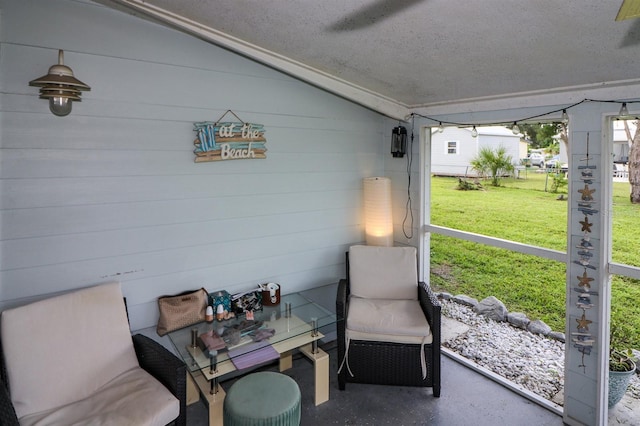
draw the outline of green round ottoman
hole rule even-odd
[[[224,406],[223,413],[225,426],[299,426],[301,416],[301,394],[297,383],[287,375],[273,372],[256,372],[241,378],[230,387],[224,400]]]

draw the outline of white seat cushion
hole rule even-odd
[[[19,419],[21,426],[51,426],[55,425],[66,426],[75,425],[112,426],[166,425],[178,417],[180,408],[179,402],[168,389],[141,368],[136,367],[113,380],[88,397],[72,404],[25,416]],[[43,386],[53,392],[58,388],[57,384],[43,384]]]
[[[418,301],[414,300],[397,300],[367,299],[350,296],[346,327],[350,340],[380,341],[416,344],[431,343],[432,339],[430,327]]]
[[[385,299],[405,299],[418,300],[417,266],[416,248],[412,247],[387,247],[354,245],[349,248],[349,284],[351,295],[362,298]]]
[[[34,413],[45,412],[86,398],[121,374],[139,366],[133,345],[121,290],[119,283],[110,283],[76,291],[47,299],[2,312],[1,325],[2,343],[8,375],[12,401],[19,419]]]

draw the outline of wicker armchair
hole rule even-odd
[[[142,368],[156,378],[180,400],[180,415],[170,424],[176,426],[186,426],[186,368],[183,362],[176,357],[160,344],[142,334],[136,334],[132,338],[138,360]],[[0,424],[6,426],[18,426],[19,422],[12,404],[7,386],[6,371],[2,357],[0,352],[0,362],[2,362],[0,373]]]
[[[180,402],[180,415],[170,424],[176,426],[186,426],[186,375],[187,375],[185,363],[174,355],[163,346],[150,338],[141,334],[137,334],[132,337],[137,358],[141,367],[166,387]]]
[[[119,283],[85,289],[28,305],[2,313],[2,343],[0,349],[0,425],[33,424],[75,424],[79,421],[96,422],[107,419],[113,424],[170,424],[178,426],[186,425],[186,367],[183,362],[154,340],[140,334],[130,335]],[[42,315],[49,315],[48,320],[24,321]],[[87,318],[86,312],[106,315],[95,319]],[[40,411],[31,408],[36,404],[46,407]],[[57,344],[61,336],[69,336],[67,341]],[[106,408],[108,412],[102,412],[100,407]]]
[[[338,373],[339,390],[344,390],[346,382],[375,384],[432,387],[434,397],[440,397],[440,354],[441,310],[439,302],[428,286],[422,282],[417,283],[417,268],[415,247],[380,247],[352,246],[346,256],[346,279],[340,280],[336,299],[338,358],[340,365]],[[412,314],[403,319],[396,319],[398,311],[394,310],[393,320],[401,323],[389,324],[391,316],[384,310],[405,305],[395,305],[403,296],[403,291],[410,289],[398,290],[394,287],[398,279],[388,280],[396,273],[401,274],[407,283],[413,278],[415,289],[415,297],[409,292],[409,296],[419,304],[417,311],[408,309]],[[350,307],[361,303],[363,298],[369,297],[382,288],[382,294],[374,296],[373,307],[368,312],[368,318],[360,313],[362,322],[372,319],[371,324],[359,325],[357,319],[350,318]],[[401,321],[415,322],[421,311],[430,329],[430,338],[421,339],[418,331],[412,336],[402,336],[405,330],[409,330],[412,326],[406,327]],[[414,268],[407,274],[398,268]],[[385,326],[390,328],[385,334]],[[376,303],[383,308],[376,308]]]

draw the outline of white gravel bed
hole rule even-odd
[[[564,381],[564,343],[517,328],[505,322],[496,322],[474,312],[472,308],[449,300],[441,300],[443,315],[461,322],[471,327],[468,331],[451,340],[442,342],[443,346],[511,381],[518,384],[544,398],[550,400],[562,390]],[[635,374],[627,393],[634,398],[640,399],[640,379]]]

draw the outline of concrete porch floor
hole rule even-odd
[[[522,390],[496,375],[470,363],[448,350],[443,349],[442,366],[442,389],[440,398],[434,398],[430,388],[397,387],[348,383],[344,392],[338,389],[336,372],[338,367],[335,334],[323,330],[326,337],[321,346],[330,354],[330,400],[316,408],[314,401],[313,364],[300,354],[294,358],[293,368],[285,372],[299,384],[302,394],[302,425],[428,425],[516,425],[523,426],[562,425],[562,407]],[[609,424],[639,425],[637,400],[623,400],[609,412]],[[335,313],[336,283],[303,292],[305,296]],[[187,424],[191,426],[207,425],[207,416],[206,404],[202,401],[187,407]],[[465,325],[443,317],[443,341],[465,331]],[[139,331],[170,347],[167,337],[161,338],[151,328]],[[262,370],[277,371],[277,363],[260,368]],[[222,382],[223,388],[228,389],[234,382],[235,378]]]
[[[330,355],[330,400],[319,406],[314,406],[313,365],[304,357],[295,357],[293,368],[285,372],[299,384],[302,396],[302,414],[301,425],[315,426],[328,425],[434,425],[461,426],[474,425],[479,426],[512,425],[526,426],[563,425],[562,417],[524,398],[516,393],[446,357],[442,357],[442,390],[440,398],[433,398],[431,388],[396,387],[347,383],[345,391],[338,390],[336,352],[334,342],[322,346]],[[206,405],[201,401],[187,408],[187,423],[191,426],[207,426]],[[263,369],[277,372],[277,364]],[[233,384],[232,380],[221,384],[226,389]]]

